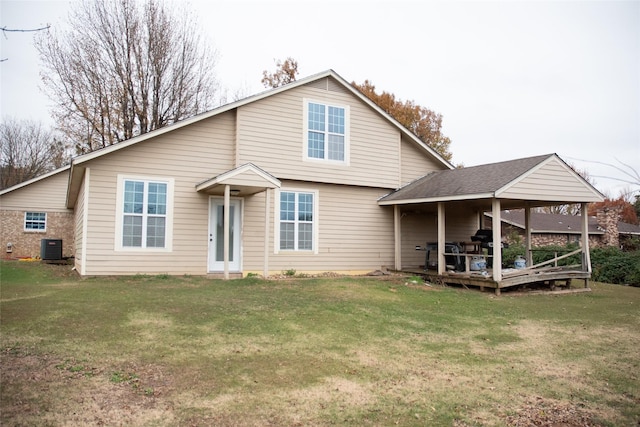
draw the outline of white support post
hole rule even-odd
[[[502,278],[501,264],[502,262],[501,239],[501,204],[499,199],[493,198],[492,201],[492,216],[493,250],[493,257],[492,261],[493,277],[494,281],[498,282],[498,287],[495,292],[499,294],[499,283]]]
[[[445,206],[443,202],[438,202],[437,207],[437,261],[438,259],[437,269],[438,275],[442,275],[446,270],[446,262],[444,254],[446,246],[445,241]]]
[[[582,260],[582,271],[592,272],[591,264],[590,259],[589,242],[588,221],[587,203],[581,203],[581,232]]]
[[[394,205],[394,249],[395,253],[394,260],[394,267],[396,271],[401,271],[402,267],[401,246],[401,214],[399,205]]]
[[[224,206],[223,210],[224,214],[223,229],[223,249],[224,271],[224,279],[229,279],[229,259],[230,237],[230,185],[226,184],[224,192]]]
[[[265,192],[265,205],[264,244],[264,250],[263,273],[263,277],[267,278],[269,274],[269,253],[270,219],[270,202],[272,189],[267,188]]]
[[[525,256],[526,258],[527,266],[533,266],[533,258],[531,248],[532,250],[532,240],[531,223],[530,219],[531,215],[531,209],[528,205],[525,209],[525,230],[526,248],[526,252]]]

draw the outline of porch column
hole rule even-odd
[[[438,261],[437,265],[437,269],[438,275],[442,275],[446,270],[446,262],[444,254],[446,246],[445,241],[445,206],[443,202],[438,202],[437,207],[437,259]]]
[[[224,279],[229,279],[229,251],[230,243],[229,245],[230,231],[230,185],[226,184],[224,192],[224,206],[223,210],[224,214],[223,229],[223,249],[224,271]]]
[[[501,264],[502,260],[501,247],[501,204],[499,199],[493,198],[492,201],[492,216],[493,258],[492,262],[493,274],[493,280],[498,282],[498,287],[495,292],[499,294],[499,283],[502,279]]]
[[[401,271],[402,267],[401,252],[401,220],[400,205],[394,205],[394,247],[395,251],[394,258],[395,271]]]
[[[531,250],[532,246],[532,237],[530,217],[531,215],[531,209],[528,205],[525,208],[525,230],[526,248],[526,252],[525,256],[526,258],[527,266],[533,266],[533,259]]]
[[[582,259],[582,271],[592,272],[590,258],[589,243],[588,220],[587,203],[581,203],[581,221]]]
[[[269,259],[269,244],[270,216],[270,209],[271,189],[267,188],[265,194],[265,221],[264,250],[263,273],[263,277],[268,277],[269,271],[268,265]]]

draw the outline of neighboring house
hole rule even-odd
[[[581,216],[532,212],[530,217],[532,246],[565,245],[569,243],[579,243],[581,235]],[[590,246],[594,247],[612,245],[625,247],[625,242],[632,238],[640,238],[640,226],[619,221],[617,212],[611,210],[607,211],[598,211],[598,216],[592,216],[588,217],[589,238]],[[515,241],[514,232],[523,242],[525,238],[525,217],[524,210],[501,211],[502,229],[502,234],[511,243]],[[491,222],[491,213],[486,213],[487,224]]]
[[[394,265],[393,210],[379,207],[376,200],[395,189],[431,171],[450,169],[454,167],[334,72],[330,70],[248,98],[100,150],[74,158],[67,169],[0,192],[3,219],[2,244],[13,243],[12,256],[38,256],[40,247],[26,242],[25,237],[62,237],[65,254],[74,256],[77,271],[83,275],[144,274],[275,273],[285,271],[362,273]],[[48,223],[46,233],[25,231],[15,218],[32,211],[46,213]],[[72,216],[73,236],[50,228],[54,212]],[[51,188],[46,201],[40,195],[40,189]]]
[[[555,154],[457,169],[331,69],[71,160],[70,167],[0,192],[0,212],[3,222],[1,244],[11,241],[17,249],[30,247],[21,240],[32,236],[52,238],[47,224],[47,234],[28,234],[15,219],[26,212],[45,213],[48,219],[58,211],[65,214],[73,235],[55,234],[64,241],[65,253],[73,255],[76,270],[82,275],[169,274],[219,275],[226,278],[256,273],[266,275],[292,270],[301,273],[339,272],[345,274],[367,273],[374,270],[419,268],[425,264],[425,253],[414,250],[420,245],[436,242],[437,272],[446,281],[455,280],[445,265],[445,242],[467,240],[481,227],[483,213],[490,210],[494,215],[493,241],[500,241],[500,210],[568,203],[585,203],[603,200],[603,196]],[[499,261],[495,263],[491,277],[476,278],[474,284],[497,289],[525,282],[521,280],[504,283]],[[590,266],[586,255],[581,270],[568,277],[589,280]],[[10,255],[38,255],[15,251]],[[49,197],[41,199],[43,189]],[[499,247],[493,256],[500,258]]]

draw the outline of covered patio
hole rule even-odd
[[[504,288],[533,283],[548,283],[551,288],[558,284],[569,285],[572,280],[583,280],[586,288],[591,275],[589,250],[587,204],[604,200],[604,196],[555,154],[545,155],[485,165],[435,172],[427,175],[381,198],[378,202],[380,206],[394,206],[395,270],[422,274],[437,282],[494,289],[497,295]],[[531,239],[530,214],[534,208],[579,203],[582,212],[580,249],[533,266]],[[524,209],[526,236],[526,267],[517,269],[502,265],[501,211],[510,209]],[[482,227],[484,212],[491,212],[490,251],[483,250],[478,243],[471,240],[471,236]],[[432,247],[436,255],[434,270],[429,270],[429,260],[426,256],[423,264],[415,263],[418,259],[410,250],[427,250],[427,255]],[[581,253],[581,264],[564,267],[557,267],[557,260]],[[473,271],[471,267],[472,261],[480,256],[484,257],[492,268]],[[446,263],[453,258],[463,262]],[[416,244],[422,236],[424,246]],[[447,217],[453,222],[447,225]]]

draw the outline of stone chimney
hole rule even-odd
[[[621,209],[618,207],[607,207],[599,210],[596,213],[597,225],[604,231],[604,234],[602,244],[606,246],[614,246],[619,247],[619,235],[618,224],[620,217]]]

